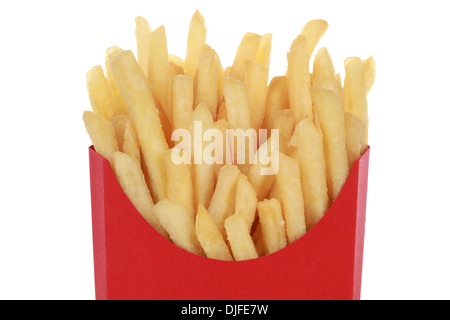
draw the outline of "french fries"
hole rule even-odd
[[[88,72],[86,76],[87,80],[87,88],[92,109],[96,113],[102,116],[107,120],[111,120],[115,113],[114,107],[114,103],[112,95],[101,65],[98,65],[91,68]]]
[[[225,241],[222,235],[218,229],[209,213],[206,211],[205,207],[200,204],[197,211],[195,228],[196,226],[196,233],[200,243],[207,257],[209,258],[221,260],[234,260]]]
[[[91,111],[85,111],[83,114],[83,119],[87,132],[96,151],[98,153],[108,160],[112,168],[114,168],[113,163],[113,156],[115,152],[119,150],[115,132],[114,128],[111,122],[108,121],[101,116]]]
[[[108,161],[122,189],[138,211],[153,228],[169,241],[191,253],[213,259],[231,261],[254,259],[279,251],[298,240],[320,222],[339,195],[353,165],[368,147],[368,115],[367,94],[371,91],[375,78],[375,61],[373,57],[366,58],[348,57],[343,64],[345,75],[337,73],[328,49],[323,46],[313,55],[329,24],[319,19],[307,22],[287,50],[287,73],[269,78],[273,34],[245,33],[240,42],[231,65],[223,66],[218,54],[206,41],[206,25],[204,17],[196,10],[190,21],[184,59],[169,52],[164,25],[152,31],[148,21],[140,16],[135,19],[136,54],[113,45],[106,50],[105,65],[94,65],[86,74],[87,90],[92,111],[84,111],[83,121],[95,150]]]
[[[192,17],[189,27],[189,30],[187,40],[187,47],[185,59],[185,74],[192,77],[196,74],[198,63],[198,57],[201,49],[206,40],[206,34],[205,19],[197,9]]]
[[[150,91],[147,80],[131,51],[125,51],[110,63],[110,67],[119,88],[127,104],[131,118],[133,122],[149,174],[151,178],[151,192],[157,201],[161,200],[165,198],[165,177],[163,164],[161,158],[162,153],[168,149],[168,145],[163,132],[161,122]]]
[[[325,160],[327,168],[328,189],[329,199],[334,202],[346,180],[349,172],[348,161],[346,150],[345,126],[343,113],[340,107],[340,101],[335,93],[328,89],[313,87],[311,89],[312,100],[313,98],[316,113],[323,135],[323,140]]]
[[[117,150],[113,155],[115,172],[119,183],[127,196],[139,212],[150,225],[162,235],[167,238],[168,236],[166,230],[161,225],[158,216],[153,211],[154,204],[149,192],[143,173],[142,174],[140,163],[135,159]]]

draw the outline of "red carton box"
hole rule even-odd
[[[360,299],[369,157],[369,148],[355,163],[341,192],[325,216],[301,238],[278,252],[256,259],[241,261],[221,261],[198,256],[190,253],[169,242],[153,229],[138,212],[122,190],[107,161],[89,147],[95,281],[96,299],[101,300],[263,300],[343,300]]]

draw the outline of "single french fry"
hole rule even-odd
[[[226,231],[227,238],[229,242],[234,259],[238,261],[258,258],[257,252],[251,236],[248,229],[247,222],[244,216],[236,214],[230,216],[225,220],[224,224]]]
[[[304,211],[304,203],[300,177],[300,170],[297,161],[280,152],[279,157],[280,164],[276,179],[279,197],[278,197],[281,204],[284,219],[286,223],[286,231],[288,243],[291,244],[306,233],[306,225]]]
[[[225,119],[218,119],[214,124],[214,129],[215,129],[219,130],[223,138],[222,143],[223,141],[222,148],[222,159],[221,163],[217,160],[214,165],[215,166],[214,173],[215,176],[214,181],[214,186],[217,182],[217,180],[220,169],[227,163],[227,153],[228,145],[226,139],[226,134],[227,136],[226,130],[230,128],[230,127],[227,120]]]
[[[266,249],[266,254],[270,254],[279,250],[287,246],[287,242],[285,226],[285,222],[283,218],[281,206],[280,202],[276,199],[266,200],[257,203],[258,215],[261,228],[262,238],[264,242],[264,246]]]
[[[345,60],[345,75],[343,91],[343,104],[344,112],[350,112],[362,120],[365,125],[363,135],[361,152],[365,151],[368,145],[368,129],[369,123],[367,97],[365,79],[364,64],[359,57],[351,57],[346,59]]]
[[[112,97],[114,104],[114,114],[124,114],[129,113],[124,99],[118,87],[110,69],[110,62],[114,60],[117,56],[123,52],[121,48],[117,46],[113,46],[106,49],[105,62],[105,76],[111,92]]]
[[[351,169],[354,162],[360,158],[361,154],[362,138],[364,130],[364,124],[361,119],[349,112],[344,112],[344,118],[346,133],[346,144],[347,156],[349,164],[349,169]]]
[[[272,34],[270,33],[266,33],[261,36],[260,40],[256,54],[255,59],[256,62],[266,67],[267,68],[269,68],[270,64],[270,59],[272,40]]]
[[[168,65],[169,65],[168,71],[169,75],[168,82],[168,89],[167,102],[170,107],[171,108],[169,108],[172,113],[170,114],[168,118],[170,118],[172,123],[172,124],[168,126],[173,130],[175,130],[174,123],[174,117],[176,117],[174,110],[173,101],[174,94],[173,93],[173,87],[175,79],[175,77],[180,75],[184,75],[184,70],[179,66],[169,61]],[[172,139],[168,140],[168,144],[172,147],[172,142],[171,140]],[[191,91],[190,95],[192,96],[193,94]],[[166,139],[167,141],[167,137],[166,135]]]
[[[149,39],[149,46],[150,48],[148,56],[148,78],[153,88],[157,98],[161,104],[164,111],[168,118],[170,123],[172,124],[172,112],[168,97],[169,83],[169,67],[167,41],[165,27],[162,26],[151,32]]]
[[[258,222],[256,225],[255,229],[251,234],[254,245],[258,256],[261,257],[267,254],[267,251],[261,229],[261,224],[258,220]]]
[[[151,184],[150,191],[155,201],[159,201],[165,198],[165,179],[164,166],[161,160],[161,154],[168,149],[158,112],[154,102],[145,76],[131,51],[125,51],[110,63],[111,70],[130,111],[130,116],[134,125],[150,178]]]
[[[123,148],[123,152],[131,157],[134,157],[140,164],[141,162],[141,152],[136,133],[132,122],[130,118],[128,120],[125,127],[124,135]]]
[[[198,57],[198,61],[197,72],[195,78],[196,83],[195,88],[195,105],[199,105],[201,103],[206,103],[214,120],[217,118],[218,96],[219,67],[214,50],[206,44],[203,44]]]
[[[294,120],[291,109],[280,109],[276,114],[273,123],[273,128],[271,129],[278,129],[280,135],[285,136],[286,140],[290,139],[294,130]]]
[[[376,71],[376,67],[374,58],[372,56],[362,61],[364,65],[365,84],[366,90],[366,94],[369,93],[374,83]]]
[[[248,226],[248,231],[250,232],[255,216],[257,200],[256,192],[252,185],[248,180],[247,176],[241,173],[237,182],[236,188],[235,209],[235,213],[244,216]]]
[[[215,55],[216,63],[218,67],[218,73],[217,92],[217,109],[221,106],[224,101],[223,86],[223,82],[224,70],[222,64],[218,55],[216,51],[213,51]]]
[[[91,141],[95,149],[95,151],[105,158],[110,164],[114,170],[113,157],[114,152],[118,151],[118,145],[113,125],[110,121],[108,121],[100,115],[95,113],[91,111],[85,111],[82,117],[87,131]]]
[[[191,164],[182,162],[177,164],[172,161],[172,148],[163,153],[163,161],[165,165],[166,179],[166,197],[171,201],[179,204],[185,207],[193,219],[195,219],[194,202],[194,195],[191,168]]]
[[[294,119],[296,124],[304,118],[309,117],[313,118],[312,102],[309,90],[311,85],[309,67],[309,58],[307,40],[305,36],[300,35],[292,42],[288,56],[288,71],[287,78],[288,76],[289,108],[293,111]]]
[[[169,73],[172,77],[178,75],[184,75],[184,70],[182,66],[178,65],[178,64],[171,61],[169,61]]]
[[[187,45],[185,61],[185,74],[192,77],[196,74],[198,62],[198,56],[202,46],[206,40],[206,33],[205,20],[198,10],[196,10],[192,17],[189,27],[189,30],[187,40]]]
[[[153,211],[154,203],[152,199],[139,163],[135,158],[131,157],[124,153],[118,151],[113,154],[115,172],[118,182],[129,199],[133,204],[137,210],[152,227],[164,237],[168,238],[166,230],[162,227],[158,216]]]
[[[124,135],[127,123],[130,118],[128,114],[119,114],[114,116],[111,120],[112,123],[116,134],[116,138],[118,143],[119,151],[123,151]]]
[[[223,81],[224,96],[226,107],[227,119],[231,127],[236,129],[239,128],[245,131],[251,127],[250,113],[248,101],[248,95],[245,83],[233,77],[229,76],[224,76]]]
[[[135,28],[136,48],[136,52],[137,60],[143,71],[146,77],[148,77],[148,59],[150,47],[149,42],[150,35],[152,31],[150,25],[146,19],[140,16],[135,18]]]
[[[92,111],[102,116],[107,120],[111,120],[115,113],[114,108],[114,103],[110,89],[105,77],[102,66],[98,65],[91,68],[86,75],[87,87],[90,102],[92,109]]]
[[[342,87],[340,81],[336,77],[334,66],[330,55],[327,49],[323,46],[317,53],[314,60],[313,65],[312,82],[311,80],[312,86],[326,88],[331,90],[336,93],[341,101],[342,99]]]
[[[288,78],[285,76],[277,76],[272,78],[270,82],[268,87],[266,100],[265,105],[265,111],[264,122],[263,127],[269,130],[273,128],[273,122],[276,115],[279,110],[289,108],[289,99]]]
[[[200,204],[206,207],[208,206],[214,191],[214,171],[215,167],[213,162],[208,163],[204,156],[206,146],[209,145],[209,141],[203,141],[205,131],[214,128],[214,122],[211,114],[206,104],[201,102],[195,109],[191,117],[189,129],[192,140],[192,161],[193,165],[192,170],[192,174],[194,194],[194,209]],[[201,127],[195,125],[199,123]],[[201,159],[196,157],[201,155]]]
[[[338,106],[341,102],[335,93],[328,89],[313,87],[311,89],[311,95],[314,103],[316,115],[323,135],[323,141],[325,160],[327,168],[327,181],[329,200],[333,203],[339,193],[347,178],[349,171],[346,148],[344,116],[342,110]]]
[[[168,58],[169,64],[171,64],[173,66],[177,66],[178,71],[179,70],[183,70],[183,74],[184,74],[185,66],[185,62],[183,59],[176,55],[172,54],[168,54]]]
[[[300,33],[302,35],[307,39],[308,47],[309,57],[311,57],[314,50],[320,40],[328,29],[328,24],[326,21],[319,19],[315,19],[317,20],[312,20],[306,23]]]
[[[309,230],[324,216],[328,208],[328,200],[327,177],[326,166],[323,143],[322,134],[319,127],[309,118],[305,118],[296,126],[295,133],[297,152],[295,156],[299,164],[305,211],[306,228]]]
[[[240,43],[236,52],[235,58],[232,65],[230,69],[230,75],[235,78],[241,81],[245,81],[245,60],[254,60],[258,51],[261,35],[255,33],[247,32],[242,38]]]
[[[216,186],[208,208],[208,211],[217,227],[226,240],[226,235],[224,225],[225,220],[235,212],[235,205],[236,187],[238,179],[241,174],[237,166],[228,164],[223,166],[220,170],[218,177]]]
[[[197,238],[195,227],[195,223],[191,215],[186,208],[167,199],[165,199],[158,202],[154,205],[153,210],[158,217],[162,226],[168,233],[170,238],[174,244],[183,249],[194,254],[203,256],[204,253]]]
[[[179,129],[188,129],[190,121],[193,111],[194,102],[193,87],[193,78],[189,76],[183,75],[178,75],[173,77],[172,90],[173,119],[174,126],[174,130]]]
[[[222,235],[215,224],[213,220],[209,214],[206,210],[205,207],[200,204],[197,211],[195,227],[196,227],[196,234],[199,241],[207,257],[213,259],[230,261],[234,260],[225,241]]]
[[[265,112],[265,104],[267,92],[267,83],[269,74],[269,70],[267,67],[252,60],[246,60],[244,64],[245,70],[245,81],[248,97],[248,101],[250,116],[251,127],[256,130],[260,129],[262,125]]]
[[[271,174],[262,174],[262,168],[267,168],[272,164],[269,162],[261,161],[261,156],[272,157],[272,151],[279,151],[279,146],[276,144],[272,145],[272,139],[275,137],[269,137],[258,149],[256,155],[258,161],[255,163],[250,165],[247,175],[249,181],[252,185],[256,192],[258,201],[264,200],[269,193],[272,186],[275,181],[275,175]]]

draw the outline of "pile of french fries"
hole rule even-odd
[[[354,163],[368,147],[368,120],[367,97],[375,79],[375,63],[372,57],[362,60],[354,56],[345,60],[345,79],[336,73],[329,53],[325,47],[318,49],[310,69],[312,55],[318,43],[328,28],[327,22],[322,20],[309,21],[294,40],[287,54],[287,69],[285,74],[269,79],[269,71],[272,35],[247,32],[242,38],[231,66],[224,69],[216,51],[206,43],[206,30],[204,17],[196,10],[189,25],[185,59],[169,53],[164,25],[152,31],[147,20],[140,16],[135,19],[136,53],[114,46],[107,49],[104,67],[96,65],[87,72],[87,88],[92,110],[83,112],[83,121],[96,152],[108,160],[124,192],[147,222],[170,242],[194,254],[220,260],[242,260],[258,258],[276,252],[302,237],[324,216],[337,197]],[[228,137],[230,129],[254,130],[259,133],[264,128],[270,133],[255,140],[247,139],[245,159],[264,151],[279,159],[277,170],[271,174],[262,174],[262,170],[272,164],[259,162],[237,162],[235,154],[225,157],[231,145],[224,143],[217,162],[173,161],[173,153],[178,150],[184,159],[193,160],[195,150],[205,151],[209,144],[207,139],[190,139],[191,149],[180,149],[173,134],[179,129],[202,136],[213,127]],[[200,133],[197,125],[201,121]]]

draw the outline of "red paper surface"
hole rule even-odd
[[[124,193],[114,175],[108,162],[89,147],[90,165],[94,260],[96,299],[106,299],[199,300],[255,300],[356,299],[360,298],[369,156],[369,150],[355,163],[341,192],[325,216],[300,239],[281,250],[265,257],[243,261],[220,261],[194,255],[172,244],[155,231],[141,216]]]

